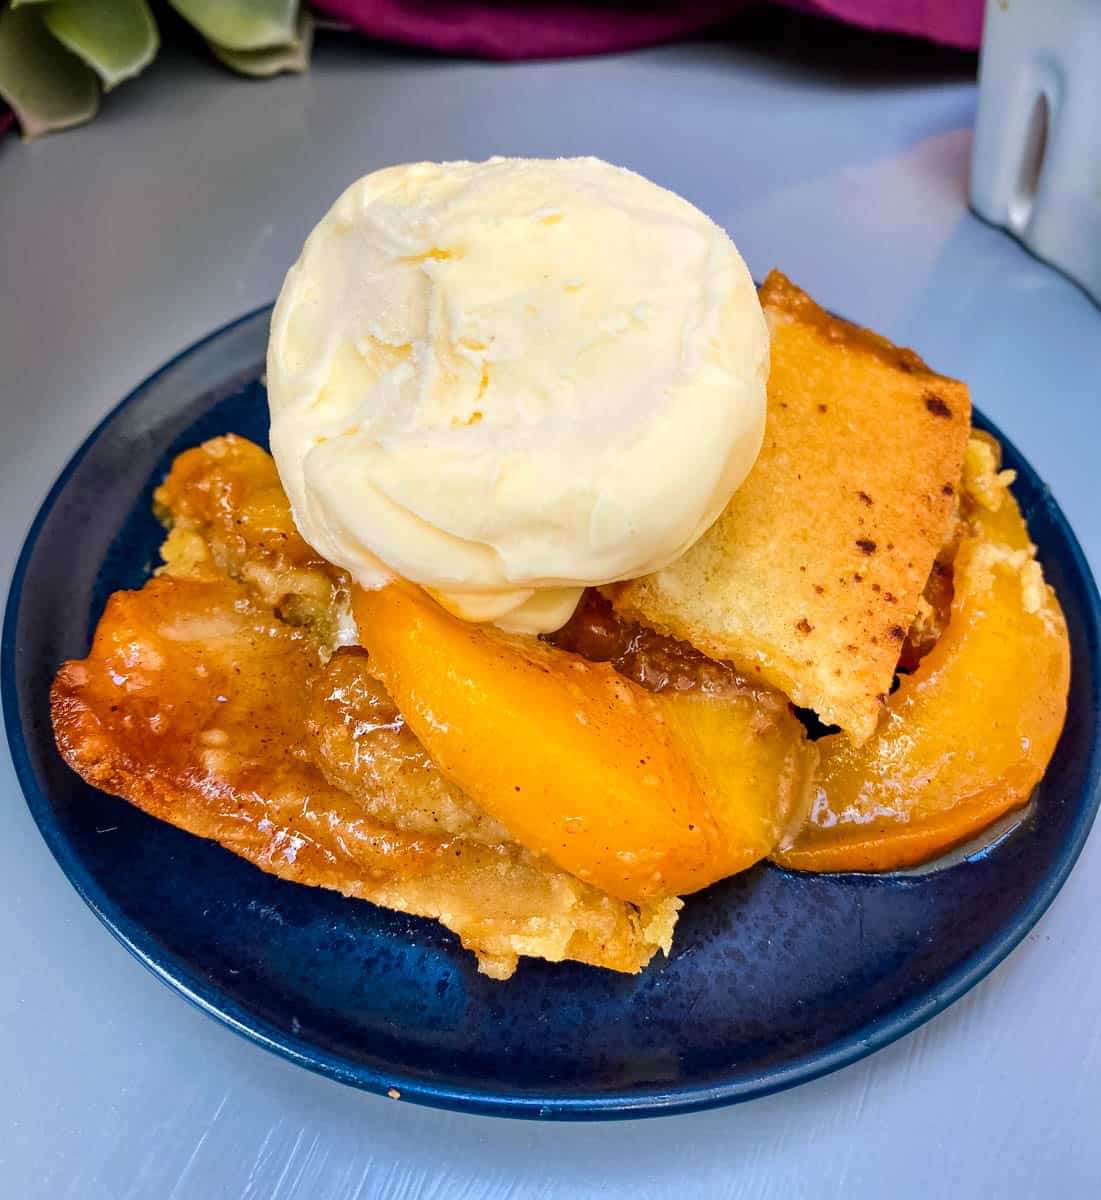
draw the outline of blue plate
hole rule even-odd
[[[264,309],[224,328],[171,362],[111,412],[69,463],[36,518],[16,569],[3,632],[3,695],[8,738],[30,809],[63,870],[100,919],[138,959],[192,1002],[268,1049],[343,1082],[425,1103],[498,1115],[573,1118],[672,1113],[743,1100],[793,1085],[852,1062],[911,1030],[966,992],[1019,942],[1047,908],[1081,850],[1099,802],[1099,603],[1083,554],[1048,490],[1014,448],[1001,439],[1041,558],[1066,612],[1074,652],[1069,717],[1056,754],[1025,823],[981,850],[924,873],[877,876],[793,874],[765,864],[688,899],[671,956],[634,978],[570,964],[525,961],[505,985],[481,977],[455,938],[436,924],[272,878],[217,846],[176,829],[84,784],[58,757],[50,727],[47,690],[60,661],[84,655],[109,593],[140,585],[156,562],[162,531],[150,513],[151,494],[177,452],[215,434],[234,431],[266,444],[266,400],[261,378],[270,310]]]

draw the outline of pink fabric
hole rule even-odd
[[[4,109],[0,109],[0,136],[7,132],[9,128],[15,127],[15,118],[14,113],[10,110]]]
[[[373,37],[443,52],[504,60],[565,57],[631,49],[686,37],[714,26],[749,6],[752,0],[696,0],[692,3],[665,2],[597,4],[576,0],[420,0],[313,0],[314,8],[342,20]],[[778,0],[793,8],[836,18],[871,29],[915,35],[952,46],[973,49],[979,45],[984,0]]]
[[[511,0],[314,0],[313,8],[340,19],[372,37],[447,53],[505,60],[570,57],[639,48],[681,38],[714,26],[749,5],[752,0],[701,0],[689,5],[654,3],[625,6],[587,3],[583,0],[549,0],[543,3]]]
[[[964,49],[978,49],[981,37],[984,5],[983,0],[809,0],[806,9],[874,30],[920,36],[936,42]]]

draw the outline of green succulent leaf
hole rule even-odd
[[[231,51],[248,51],[287,46],[295,40],[295,21],[299,0],[169,0],[172,6],[210,42]]]
[[[63,44],[96,71],[108,91],[121,82],[138,74],[153,60],[159,48],[159,34],[146,0],[58,0],[44,11],[44,22],[51,33]]]
[[[211,51],[220,62],[239,74],[256,77],[268,77],[283,72],[301,73],[308,69],[313,40],[314,20],[304,8],[299,15],[295,39],[286,46],[260,50],[244,51],[231,50],[213,43],[208,43]]]
[[[25,140],[31,140],[51,131],[66,128],[91,119],[98,109],[99,87],[96,75],[82,60],[56,41],[44,24],[42,14],[35,6],[22,6],[0,11],[0,94],[16,114]]]

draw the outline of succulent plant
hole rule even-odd
[[[101,95],[137,75],[155,59],[160,43],[158,24],[147,0],[0,0],[0,96],[13,111],[26,140],[85,122],[97,113]],[[219,62],[242,75],[262,77],[285,71],[304,71],[309,63],[314,21],[298,0],[168,0],[172,8],[200,33]],[[0,105],[0,132],[5,127],[4,114]]]

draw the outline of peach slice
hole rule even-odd
[[[692,892],[753,864],[771,851],[794,813],[800,820],[816,755],[795,718],[784,705],[765,712],[753,696],[718,699],[696,693],[652,694],[610,668],[533,639],[512,636],[454,618],[418,588],[398,583],[377,591],[355,590],[352,604],[371,665],[438,766],[523,845],[611,895],[632,902]]]
[[[1031,554],[1026,525],[1008,492],[995,510],[977,507],[957,556],[954,571],[955,593],[948,627],[936,645],[889,699],[877,733],[859,749],[840,734],[818,741],[822,757],[809,819],[790,846],[773,855],[774,861],[793,869],[823,871],[878,871],[918,864],[968,839],[1002,815],[1026,803],[1052,756],[1065,718],[1070,666],[1068,637],[1062,611]]]

